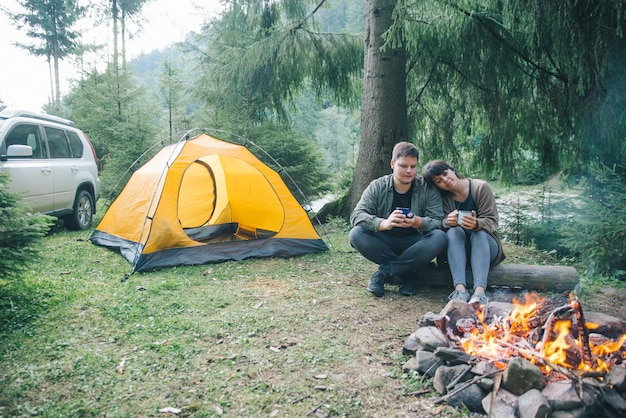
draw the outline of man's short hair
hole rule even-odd
[[[419,152],[414,144],[404,141],[403,141],[396,144],[393,149],[392,156],[392,160],[396,160],[401,157],[414,157],[419,159]]]

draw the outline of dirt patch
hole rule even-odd
[[[583,298],[583,308],[587,311],[594,311],[604,313],[621,319],[623,323],[626,323],[626,291],[614,288],[607,287],[603,287],[596,292]]]

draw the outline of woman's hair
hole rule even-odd
[[[435,177],[443,174],[446,170],[450,170],[456,173],[459,178],[463,177],[449,164],[442,160],[432,160],[426,164],[423,168],[422,172],[422,176],[427,183],[434,185],[434,179]]]

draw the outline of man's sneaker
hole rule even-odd
[[[367,290],[375,295],[375,296],[380,297],[384,296],[384,283],[386,278],[384,274],[377,270],[372,276],[368,285]]]
[[[404,296],[411,296],[415,294],[416,293],[417,285],[417,278],[414,276],[405,276],[399,289],[399,293]]]
[[[459,290],[455,289],[448,297],[448,299],[453,300],[460,300],[467,303],[470,298],[470,294],[466,291],[468,290]]]

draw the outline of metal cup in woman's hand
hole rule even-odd
[[[471,211],[463,210],[459,210],[458,212],[458,216],[457,221],[458,225],[461,225],[462,221],[463,216],[467,216],[471,217],[472,216],[472,212]]]

